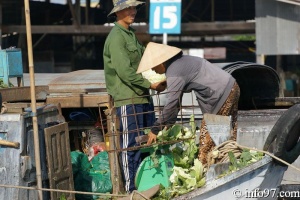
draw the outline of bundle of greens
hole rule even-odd
[[[190,128],[184,127],[180,125],[176,124],[167,130],[160,131],[157,137],[157,141],[161,142],[181,140],[183,141],[176,143],[169,148],[172,154],[174,159],[174,163],[173,172],[170,177],[171,186],[167,188],[161,187],[159,194],[153,199],[169,199],[176,196],[180,195],[185,194],[205,184],[204,172],[205,170],[201,162],[197,159],[198,151],[198,147],[195,142],[196,131],[196,127],[195,123],[194,116],[192,115],[189,122]]]
[[[228,152],[230,163],[229,169],[220,175],[219,178],[227,175],[234,172],[251,164],[260,160],[264,157],[264,154],[260,152],[252,150],[247,149],[243,149],[241,154],[239,158],[236,158],[233,153],[234,152]]]

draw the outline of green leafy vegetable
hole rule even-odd
[[[0,89],[3,88],[14,87],[14,86],[9,80],[9,85],[5,84],[3,80],[3,79],[0,78]]]
[[[238,158],[235,157],[232,151],[228,152],[230,163],[229,169],[220,175],[219,178],[234,172],[251,164],[258,161],[264,157],[264,155],[263,153],[252,150],[247,149],[243,149],[243,150],[240,157]]]
[[[162,187],[159,194],[153,199],[169,199],[176,196],[180,195],[185,194],[199,187],[201,187],[205,184],[204,169],[203,164],[197,159],[198,151],[198,147],[195,142],[196,131],[196,127],[193,114],[192,116],[191,116],[189,124],[191,128],[183,127],[180,125],[173,125],[170,129],[161,131],[158,135],[157,140],[160,141],[169,141],[171,140],[186,139],[182,141],[175,144],[170,147],[170,150],[173,156],[174,162],[173,172],[172,173],[169,180],[170,180],[171,186],[167,188]]]

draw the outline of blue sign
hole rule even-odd
[[[149,29],[149,33],[152,34],[161,34],[165,33],[170,34],[180,34],[181,32],[181,0],[150,0],[150,12]]]

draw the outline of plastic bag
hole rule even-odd
[[[112,184],[110,174],[111,174],[110,169],[108,155],[109,154],[105,151],[100,152],[93,158],[91,162],[88,161],[88,156],[81,152],[71,152],[72,162],[74,180],[74,186],[76,191],[80,191],[100,193],[111,193],[112,189]],[[76,194],[76,199],[80,199],[84,200],[91,199],[99,199],[100,196],[94,195],[90,195]]]

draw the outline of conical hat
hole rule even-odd
[[[157,43],[151,42],[149,42],[146,48],[141,60],[138,68],[137,73],[140,73],[148,70],[153,68],[166,61],[178,54],[178,53],[182,51],[183,50],[176,47],[171,46]]]
[[[116,12],[120,11],[131,6],[136,6],[146,3],[144,2],[143,2],[135,0],[113,0],[114,7],[108,15],[109,16]]]

